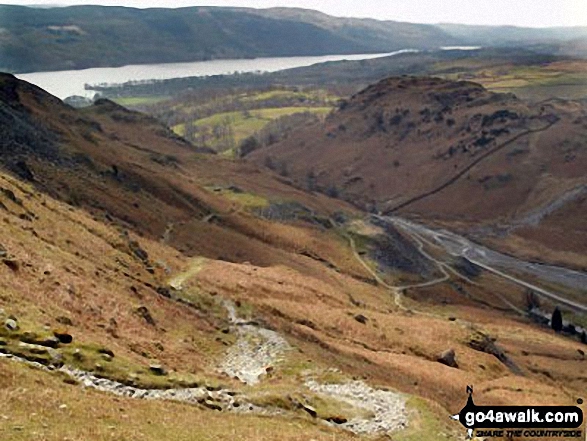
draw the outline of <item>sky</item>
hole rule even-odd
[[[365,17],[422,23],[450,23],[527,26],[532,27],[565,26],[587,26],[587,0],[360,0],[254,0],[250,1],[238,0],[176,0],[170,1],[152,0],[0,0],[4,4],[36,5],[49,4],[69,5],[78,4],[93,4],[127,6],[142,8],[147,7],[216,6],[234,6],[264,8],[277,6],[296,7],[319,10],[328,14],[338,16]]]

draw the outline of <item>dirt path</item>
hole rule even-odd
[[[237,341],[227,352],[225,358],[220,366],[220,370],[233,378],[237,378],[244,383],[251,385],[257,384],[266,373],[282,360],[285,353],[292,348],[287,341],[276,332],[238,318],[234,304],[226,299],[224,304],[228,312],[231,327],[238,337]]]
[[[183,284],[188,280],[196,275],[201,270],[202,270],[206,262],[206,258],[200,257],[191,260],[187,268],[182,272],[169,279],[168,283],[170,287],[178,291],[183,289]]]

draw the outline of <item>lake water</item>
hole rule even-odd
[[[80,70],[30,73],[15,75],[19,78],[34,84],[62,99],[75,95],[91,97],[95,94],[90,90],[85,90],[85,85],[110,84],[120,84],[131,81],[142,81],[199,76],[205,76],[249,72],[271,72],[332,61],[370,59],[418,51],[408,49],[390,53],[378,54],[366,54],[268,58],[217,60],[182,63],[173,63],[142,65],[133,65],[111,68],[96,68]]]

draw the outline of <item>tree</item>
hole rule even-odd
[[[563,323],[562,314],[559,308],[557,307],[556,307],[552,315],[551,324],[552,329],[557,332],[561,332],[563,327]]]
[[[239,157],[243,157],[249,154],[260,147],[261,145],[257,138],[253,135],[251,135],[243,140],[240,145],[239,150]]]
[[[314,171],[314,169],[310,169],[307,173],[306,177],[307,189],[310,191],[315,191],[316,189],[316,175]]]
[[[333,184],[332,184],[327,188],[326,193],[327,195],[332,198],[338,198],[340,194],[338,188]]]

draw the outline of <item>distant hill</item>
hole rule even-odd
[[[408,47],[425,48],[456,44],[458,40],[434,26],[369,20],[340,19],[312,12],[294,11],[286,13],[281,10],[260,11],[248,9],[197,7],[174,9],[139,9],[116,7],[85,6],[45,9],[15,6],[0,6],[0,70],[16,72],[73,69],[146,63],[183,62],[209,59],[388,52]]]
[[[77,6],[58,8],[42,8],[2,5],[0,9],[0,70],[16,73],[153,63],[180,62],[225,58],[240,58],[388,52],[405,48],[426,49],[457,45],[511,46],[576,40],[587,37],[587,27],[538,29],[506,27],[419,24],[380,20],[333,17],[316,11],[292,8],[263,9],[206,7],[138,9],[121,7]]]
[[[568,41],[580,38],[587,38],[587,27],[562,27],[540,28],[528,28],[513,26],[487,26],[452,24],[439,24],[438,28],[455,37],[471,44],[490,46],[498,46],[519,45],[525,43],[535,44],[538,43],[546,43],[556,41]]]

